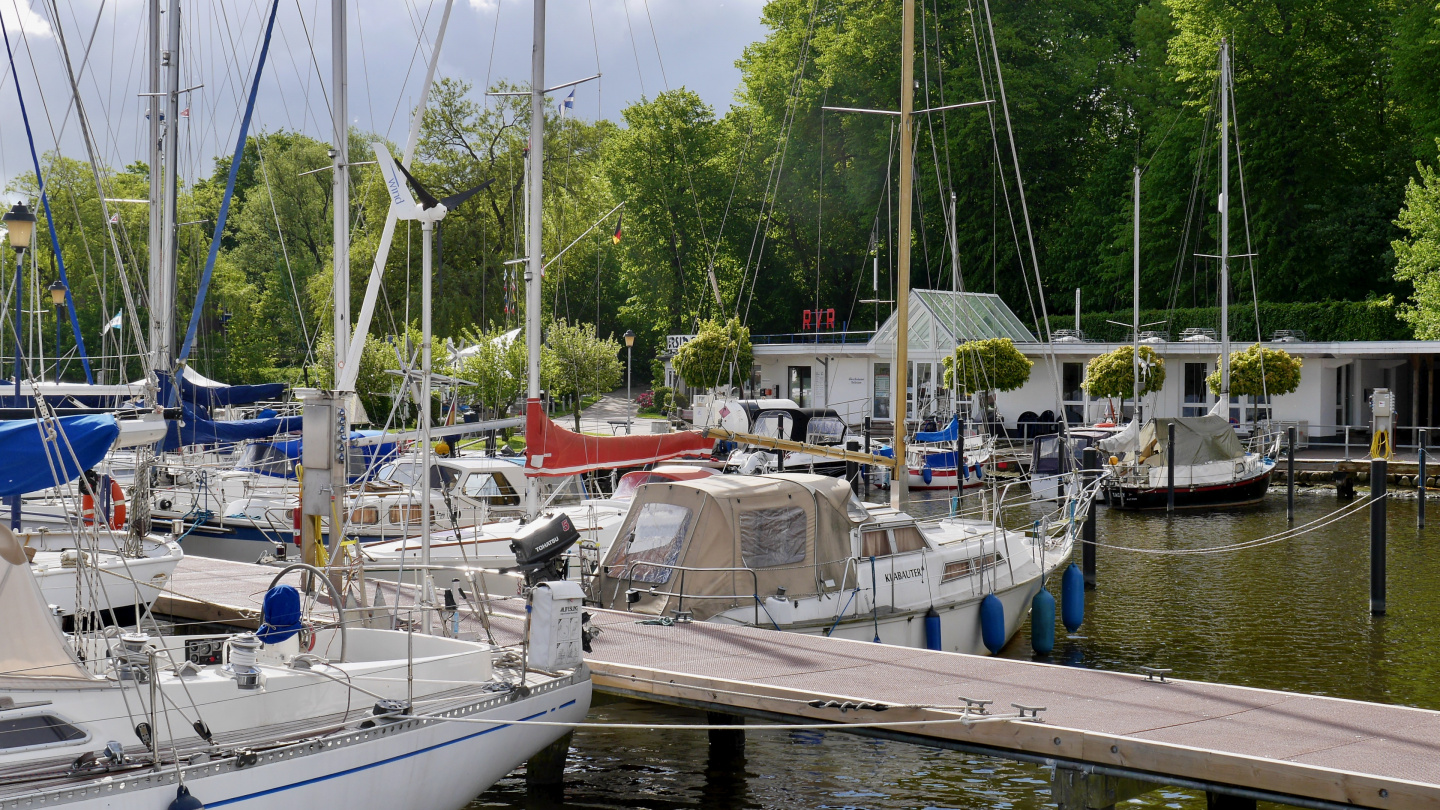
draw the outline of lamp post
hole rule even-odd
[[[0,218],[7,230],[9,242],[17,257],[15,290],[16,306],[15,316],[12,326],[15,341],[14,358],[14,406],[19,406],[21,370],[21,342],[20,323],[22,315],[22,281],[24,254],[31,244],[36,218],[22,202],[18,202]],[[20,495],[10,496],[11,515],[10,526],[13,530],[20,530]]]
[[[631,380],[632,376],[633,345],[636,337],[633,330],[628,329],[623,335],[627,349],[627,398],[633,405],[632,388]]]
[[[58,279],[48,287],[52,302],[56,310],[55,333],[56,337],[55,364],[55,381],[57,385],[61,380],[61,321],[66,297],[67,289],[63,282]]]

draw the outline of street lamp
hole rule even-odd
[[[14,406],[20,406],[21,350],[20,324],[22,315],[23,289],[22,281],[24,253],[30,246],[34,231],[36,218],[22,202],[18,202],[0,218],[7,230],[9,242],[17,257],[15,290],[16,310],[12,327],[15,339],[14,364]],[[20,509],[21,501],[17,495],[10,498],[10,528],[19,531],[21,520]]]
[[[58,279],[48,287],[53,305],[56,311],[55,332],[56,339],[55,364],[55,383],[60,383],[61,355],[61,330],[62,308],[65,304],[67,289],[63,282]]]
[[[636,335],[633,330],[627,329],[623,336],[627,349],[627,370],[626,374],[627,382],[627,400],[630,400],[633,406],[631,375],[632,371],[633,347]]]

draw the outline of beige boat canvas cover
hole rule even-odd
[[[1198,417],[1157,418],[1149,421],[1140,432],[1139,445],[1142,450],[1155,441],[1154,449],[1162,463],[1169,463],[1165,456],[1168,440],[1168,424],[1175,423],[1175,462],[1177,466],[1192,465],[1243,458],[1245,451],[1234,430],[1225,418],[1218,415],[1207,415]]]
[[[603,607],[627,610],[626,592],[632,588],[642,593],[639,602],[627,605],[631,611],[662,616],[675,609],[691,610],[700,621],[736,606],[749,607],[784,588],[788,596],[801,598],[839,589],[852,548],[850,530],[868,517],[844,480],[806,474],[781,474],[768,476],[717,476],[691,481],[646,484],[639,489],[602,568],[598,597]]]
[[[91,684],[97,680],[78,661],[46,604],[25,552],[8,527],[0,526],[0,621],[0,688],[21,689],[52,689]]]

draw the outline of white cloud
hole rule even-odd
[[[487,14],[496,10],[499,0],[468,0],[470,7],[483,14]]]
[[[27,37],[53,38],[53,30],[48,21],[33,10],[27,0],[10,0],[8,7],[0,4],[0,17],[3,17],[5,25],[12,38],[18,38],[22,30]]]

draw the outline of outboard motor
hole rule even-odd
[[[565,580],[568,565],[563,556],[581,537],[570,516],[562,513],[548,520],[537,520],[522,529],[511,541],[510,547],[516,558],[518,570],[524,573],[527,585],[532,586],[541,582]]]

